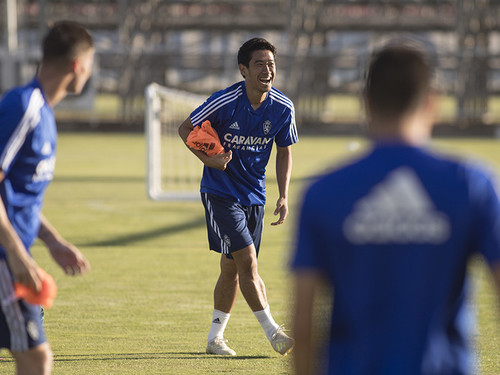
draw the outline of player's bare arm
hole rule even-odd
[[[47,247],[53,259],[64,271],[67,275],[76,275],[83,274],[90,271],[90,264],[88,261],[76,246],[65,240],[51,224],[43,214],[40,214],[41,225],[37,236],[42,240]]]
[[[292,158],[291,145],[286,147],[277,147],[276,166],[276,171],[279,194],[274,215],[279,215],[278,221],[271,223],[271,225],[280,225],[285,221],[288,215],[288,190],[291,176],[292,166]]]
[[[191,149],[193,148],[188,147],[191,152],[195,155],[208,167],[215,168],[221,170],[225,170],[227,165],[232,158],[232,152],[230,151],[226,153],[216,155],[211,157],[207,155],[202,151]],[[179,135],[185,144],[189,135],[193,129],[193,126],[189,117],[180,125],[178,131]]]
[[[494,284],[497,294],[497,296],[499,303],[498,305],[500,309],[500,263],[496,263],[496,264],[490,266],[490,270]]]
[[[6,251],[8,263],[14,276],[15,280],[29,287],[33,287],[37,292],[41,286],[41,276],[38,272],[38,267],[34,259],[30,256],[12,225],[7,215],[3,201],[0,198],[0,244]],[[0,183],[2,183],[4,179],[4,174],[0,170]]]
[[[296,375],[311,375],[315,373],[313,364],[317,362],[314,354],[316,352],[313,348],[313,337],[312,337],[314,330],[313,311],[315,296],[317,291],[324,282],[320,275],[315,270],[300,270],[295,275],[295,302],[293,320],[293,327],[295,342],[295,346],[294,363]]]

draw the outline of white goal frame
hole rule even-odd
[[[145,126],[147,154],[147,169],[146,178],[147,192],[150,199],[157,201],[181,201],[200,200],[199,185],[202,173],[202,164],[187,148],[177,134],[177,130],[181,123],[189,116],[190,112],[202,103],[206,97],[187,92],[165,87],[155,83],[150,83],[145,90]],[[184,174],[180,177],[174,176],[171,184],[165,184],[164,179],[165,171],[174,174],[176,169]],[[164,143],[169,141],[173,149],[180,148],[170,159],[165,157],[166,148]],[[176,180],[190,180],[186,182],[188,187],[184,188],[177,186]],[[188,171],[191,176],[183,177]],[[179,108],[179,103],[182,103],[182,108]],[[171,104],[167,100],[171,98]]]

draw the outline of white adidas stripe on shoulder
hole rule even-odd
[[[293,112],[294,112],[294,108],[293,103],[289,101],[285,101],[280,97],[278,97],[272,96],[272,99],[288,108],[289,109]]]
[[[272,88],[270,94],[273,99],[282,104],[286,106],[291,110],[294,110],[294,106],[292,101],[276,89]]]
[[[292,101],[285,95],[280,91],[277,89],[273,87],[272,86],[271,93],[272,94],[276,96],[280,96],[279,97],[283,98],[283,100],[287,101],[292,105],[293,105]]]
[[[32,93],[29,100],[28,106],[21,120],[14,131],[0,157],[0,166],[1,170],[6,171],[10,166],[14,158],[24,143],[29,132],[36,127],[40,120],[41,115],[40,111],[44,104],[44,99],[40,89],[36,88]]]
[[[221,107],[235,100],[242,95],[242,89],[240,85],[236,89],[228,92],[215,99],[210,103],[201,111],[192,118],[191,119],[193,126],[199,125],[202,121],[204,119],[217,110]]]
[[[295,119],[295,111],[294,106],[292,101],[278,91],[274,89],[273,88],[270,94],[272,99],[290,109],[293,122],[290,127],[289,130],[290,138],[294,143],[298,141],[298,136]]]
[[[298,141],[298,134],[296,124],[295,115],[293,110],[292,112],[293,124],[291,124],[289,132],[290,133],[290,137],[293,143],[299,142]]]

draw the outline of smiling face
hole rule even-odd
[[[272,52],[267,50],[257,50],[252,53],[252,57],[248,65],[248,67],[242,64],[239,64],[239,69],[245,80],[246,89],[249,94],[251,92],[266,93],[271,90],[276,74],[275,58]]]

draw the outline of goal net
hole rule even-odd
[[[194,109],[200,105],[206,98],[202,96],[169,88],[153,83],[145,89],[146,104],[145,125],[147,144],[147,191],[150,198],[154,200],[164,201],[169,200],[194,200],[199,199],[199,187],[202,171],[202,164],[188,149],[183,143],[178,134],[178,128]]]

